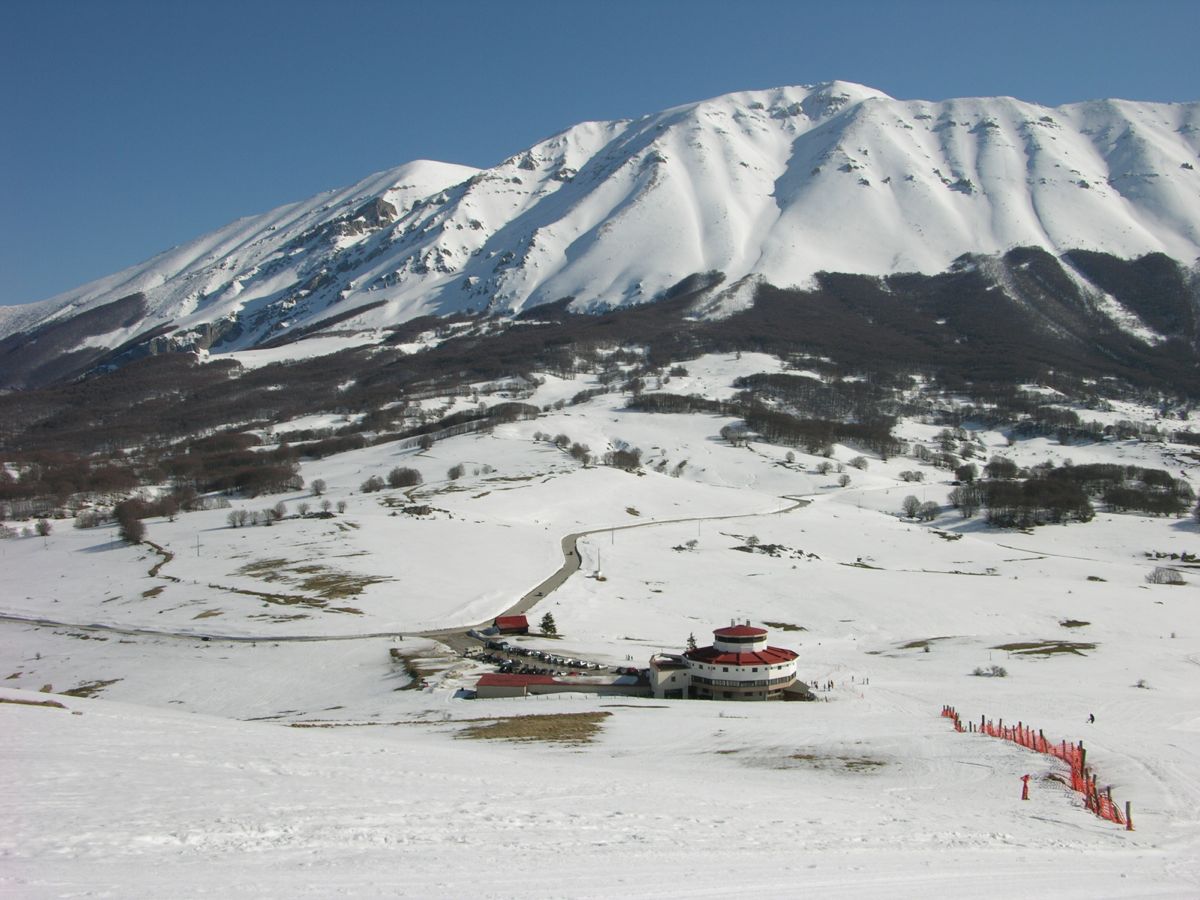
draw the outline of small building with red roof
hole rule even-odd
[[[552,689],[557,684],[556,679],[548,675],[531,675],[500,673],[487,673],[480,677],[476,687],[476,696],[480,698],[509,697],[527,696],[532,686],[536,691],[538,687]]]
[[[785,692],[797,682],[797,652],[767,645],[767,629],[732,622],[730,626],[715,629],[713,645],[688,650],[681,654],[660,654],[651,659],[650,676],[654,696],[665,699],[682,698],[748,701],[782,699]]]
[[[499,634],[529,634],[529,624],[526,615],[511,615],[509,616],[500,616],[494,619],[493,625],[497,629]]]

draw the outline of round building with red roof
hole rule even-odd
[[[783,692],[795,683],[797,675],[797,655],[794,651],[767,645],[767,630],[746,624],[733,624],[714,630],[713,645],[685,651],[679,660],[687,666],[687,696],[697,699],[736,700],[766,700],[783,698]]]

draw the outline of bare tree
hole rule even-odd
[[[1145,576],[1146,582],[1151,584],[1170,585],[1181,585],[1186,583],[1182,575],[1176,570],[1166,567],[1158,566]]]
[[[114,516],[118,524],[118,532],[121,539],[130,544],[141,543],[145,537],[145,527],[140,517],[142,504],[134,499],[121,502],[114,509]]]
[[[904,516],[911,519],[917,517],[921,506],[921,502],[915,495],[907,495],[902,502],[902,511]]]
[[[313,495],[319,497],[323,495],[327,487],[327,482],[323,479],[315,479],[310,486]]]

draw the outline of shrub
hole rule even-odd
[[[1175,585],[1182,585],[1186,583],[1182,575],[1176,570],[1166,567],[1159,566],[1155,568],[1149,573],[1145,577],[1146,582],[1150,584]]]
[[[996,665],[992,665],[985,669],[979,666],[972,672],[972,675],[982,677],[1007,677],[1007,670],[1003,667]]]
[[[403,467],[395,467],[388,472],[387,481],[389,487],[394,488],[409,487],[419,485],[422,481],[422,477],[419,471],[411,468]]]
[[[732,445],[736,447],[742,446],[747,442],[748,432],[744,424],[738,423],[724,426],[720,429],[720,436]]]
[[[1013,479],[1017,477],[1019,470],[1015,462],[1011,460],[998,456],[994,456],[985,467],[989,478],[994,479]]]
[[[118,532],[121,539],[127,543],[135,544],[140,543],[144,540],[146,530],[141,518],[149,513],[147,505],[138,499],[129,499],[118,504],[114,509],[114,517],[118,524]]]
[[[86,509],[88,510],[82,510],[76,515],[74,527],[81,529],[88,529],[100,526],[108,521],[108,516],[98,510]]]
[[[461,463],[460,463],[448,469],[447,476],[452,481],[461,478],[465,473],[465,466]]]
[[[640,465],[642,451],[638,448],[625,448],[611,451],[605,454],[604,459],[605,465],[631,471],[636,470]]]
[[[385,487],[385,481],[379,476],[373,475],[361,484],[360,489],[363,493],[368,493],[380,491]]]

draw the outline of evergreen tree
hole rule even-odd
[[[540,629],[543,635],[557,636],[557,629],[555,621],[551,613],[547,612],[542,618],[540,622]]]

